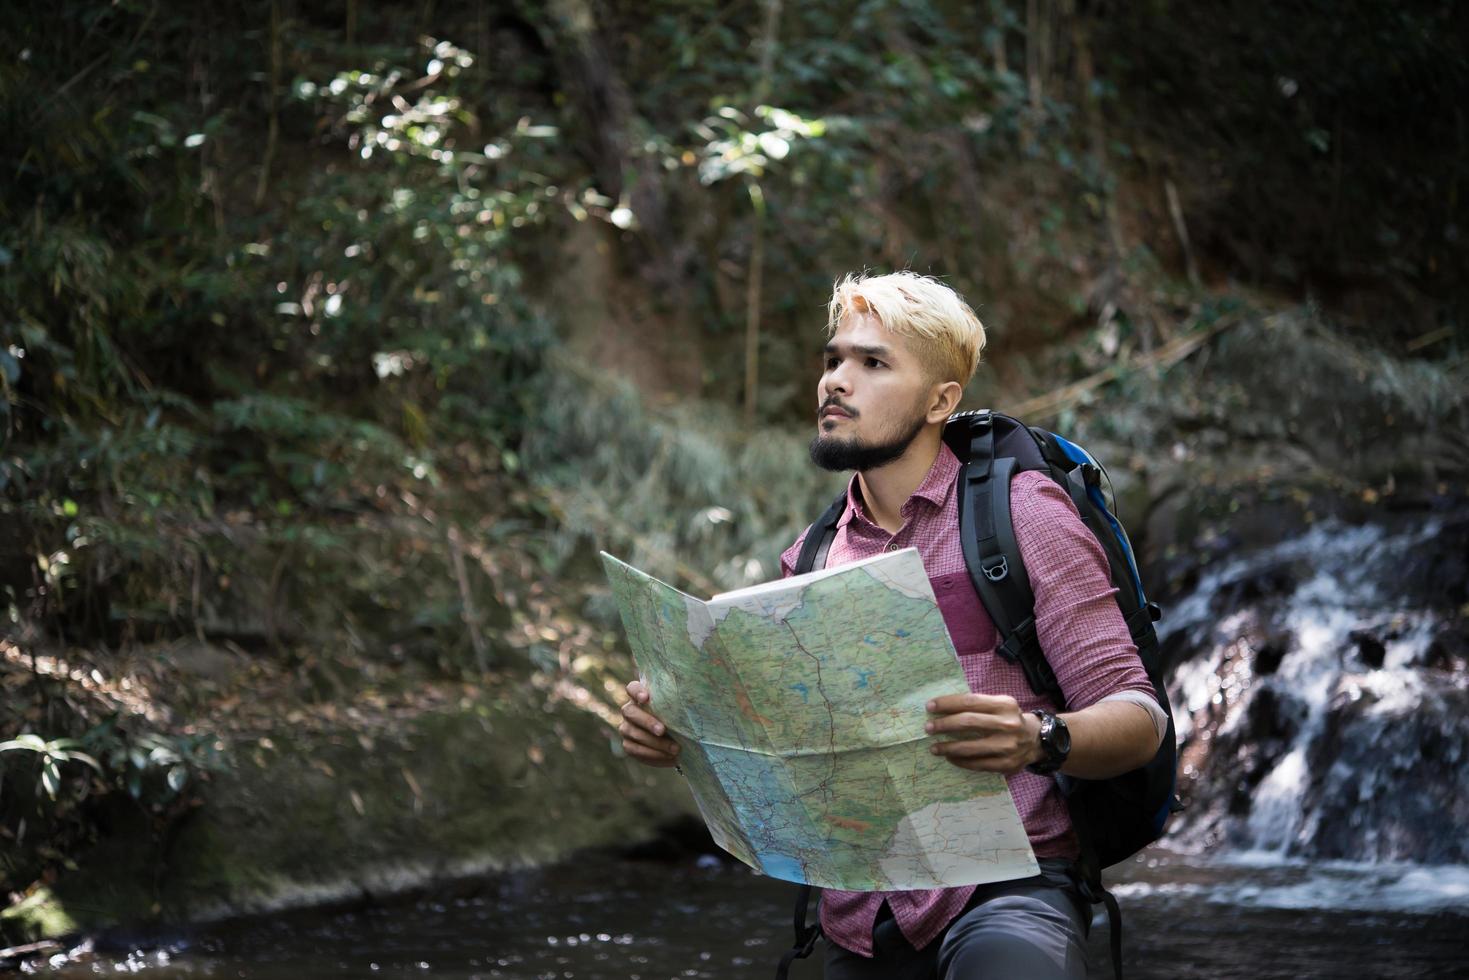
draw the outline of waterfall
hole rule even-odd
[[[1169,834],[1174,847],[1209,853],[1366,862],[1469,864],[1469,634],[1469,512],[1354,526],[1328,519],[1295,536],[1207,566],[1188,589],[1167,604],[1159,635],[1174,667],[1170,689],[1180,741],[1180,788],[1188,807]]]

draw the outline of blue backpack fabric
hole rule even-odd
[[[1054,433],[988,410],[960,412],[947,421],[942,437],[961,462],[957,485],[960,514],[960,538],[968,574],[998,632],[997,654],[1022,667],[1030,688],[1064,711],[1069,707],[1036,636],[1033,594],[1011,523],[1009,485],[1015,473],[1040,470],[1068,492],[1082,519],[1106,552],[1120,610],[1169,724],[1155,758],[1142,768],[1106,780],[1084,780],[1057,774],[1082,849],[1076,874],[1082,892],[1091,902],[1107,904],[1114,971],[1120,979],[1120,910],[1101,882],[1101,870],[1122,861],[1162,836],[1169,816],[1181,808],[1176,798],[1176,734],[1163,678],[1159,643],[1153,624],[1161,616],[1157,605],[1146,599],[1130,541],[1103,489],[1111,484],[1102,465],[1082,447]],[[793,571],[798,574],[823,567],[847,499],[844,491],[809,529]],[[798,898],[796,921],[797,944],[781,965],[813,949],[818,927],[804,927],[808,890]]]

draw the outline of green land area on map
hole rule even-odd
[[[1035,875],[1034,857],[1003,777],[963,770],[929,752],[932,737],[923,731],[928,699],[968,689],[918,552],[908,549],[867,560],[698,600],[606,554],[602,556],[640,674],[652,693],[652,707],[681,746],[680,764],[716,843],[765,875],[824,887],[861,891],[950,887]]]

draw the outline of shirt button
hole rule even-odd
[[[895,543],[890,543],[886,547],[885,551],[891,552],[895,552],[900,550],[899,545]]]

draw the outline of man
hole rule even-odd
[[[968,579],[959,538],[956,480],[961,464],[941,438],[944,422],[956,409],[984,345],[984,329],[968,305],[946,285],[911,273],[841,280],[828,305],[828,336],[817,394],[817,432],[810,446],[813,461],[829,470],[856,470],[828,557],[829,567],[914,545],[922,558],[970,688],[929,702],[931,751],[959,767],[1005,775],[1042,870],[1036,878],[953,889],[875,893],[824,891],[821,906],[828,980],[1028,978],[1083,978],[1090,909],[1076,892],[1069,870],[1079,852],[1067,809],[1052,772],[1099,780],[1137,768],[1153,758],[1167,725],[1116,603],[1104,551],[1083,524],[1068,494],[1041,472],[1021,472],[1011,482],[1011,511],[1015,535],[1032,584],[1039,641],[1067,699],[1064,707],[1033,694],[1020,667],[996,656],[996,630]],[[630,682],[620,730],[627,755],[650,766],[672,766],[680,750],[656,715],[656,692]],[[783,574],[790,575],[805,535],[782,555]]]

